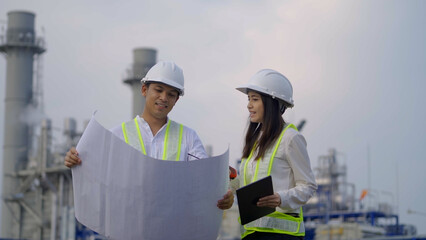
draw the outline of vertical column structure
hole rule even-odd
[[[145,102],[144,98],[141,94],[141,80],[146,74],[150,68],[156,64],[156,58],[157,50],[150,48],[137,48],[133,50],[133,56],[134,62],[132,68],[132,70],[127,77],[123,82],[130,85],[133,93],[133,97],[132,118],[142,113]]]
[[[34,55],[45,52],[42,39],[36,39],[35,36],[34,26],[35,14],[23,11],[12,11],[8,13],[8,24],[6,36],[6,41],[0,42],[0,52],[5,53],[7,63],[6,72],[5,111],[4,130],[3,165],[2,217],[1,236],[8,238],[15,238],[19,237],[20,231],[19,222],[15,222],[19,219],[20,210],[17,204],[12,203],[17,196],[12,195],[18,187],[19,181],[15,174],[16,172],[25,168],[28,160],[29,132],[28,126],[24,122],[20,120],[20,116],[26,107],[31,103],[33,92],[33,67]]]

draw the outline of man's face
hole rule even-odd
[[[145,83],[142,87],[142,94],[146,99],[145,108],[144,112],[148,114],[152,117],[163,120],[163,119],[167,118],[168,113],[172,110],[175,104],[179,98],[179,94],[176,89],[167,85],[160,83],[151,83],[147,86]]]

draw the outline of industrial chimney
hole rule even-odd
[[[133,106],[131,119],[132,118],[142,113],[145,100],[141,94],[141,80],[146,74],[150,68],[156,64],[156,50],[149,48],[137,48],[133,50],[133,54],[134,62],[131,70],[129,70],[128,75],[124,81],[124,83],[128,84],[131,86],[133,94]]]
[[[24,11],[12,11],[8,13],[7,34],[0,37],[0,52],[5,53],[7,63],[6,74],[5,107],[3,160],[2,222],[1,237],[17,237],[19,230],[18,228],[19,224],[14,224],[12,212],[19,212],[17,204],[8,204],[15,201],[19,196],[12,195],[19,187],[18,180],[15,176],[16,172],[25,168],[28,161],[29,126],[20,119],[26,107],[31,103],[33,96],[33,64],[34,56],[38,54],[42,54],[45,50],[42,38],[36,38],[34,27],[35,14]]]

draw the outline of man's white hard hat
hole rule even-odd
[[[246,94],[251,90],[252,90],[271,96],[274,100],[275,98],[284,102],[286,106],[290,108],[294,106],[293,93],[293,89],[291,84],[289,80],[282,74],[274,70],[270,69],[263,69],[254,74],[250,79],[247,84],[244,84],[236,88],[238,90]]]
[[[146,75],[141,81],[143,83],[149,82],[153,82],[162,83],[177,89],[180,96],[184,96],[184,79],[183,70],[173,62],[167,61],[161,61],[156,64],[148,71]]]

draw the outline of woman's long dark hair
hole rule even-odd
[[[257,140],[257,144],[255,152],[257,148],[257,155],[255,159],[263,158],[265,154],[267,149],[272,146],[272,145],[279,136],[285,124],[280,111],[280,105],[277,99],[273,99],[273,98],[267,95],[257,92],[261,97],[264,109],[263,123],[256,123],[250,122],[246,134],[245,141],[245,145],[243,150],[243,154],[242,158],[248,158],[253,147]],[[259,136],[261,131],[263,132],[259,140]]]

